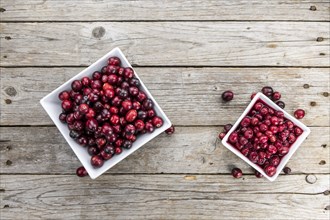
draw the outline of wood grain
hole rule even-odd
[[[326,67],[330,66],[329,45],[329,23],[325,22],[183,22],[82,22],[70,23],[1,23],[1,66],[88,66],[113,48],[119,46],[127,56],[132,65],[147,66],[269,66]],[[317,41],[317,37],[322,37],[322,41]]]
[[[235,179],[228,175],[197,175],[193,176],[177,175],[107,175],[93,181],[88,178],[79,178],[74,176],[50,175],[27,176],[15,175],[2,175],[1,188],[1,215],[2,219],[101,219],[151,219],[264,219],[267,212],[267,219],[329,219],[329,211],[324,208],[329,205],[329,195],[325,195],[329,187],[329,175],[316,175],[317,183],[310,184],[305,181],[305,175],[298,175],[282,176],[272,183],[263,179],[258,179],[253,176],[246,176],[242,179]]]
[[[2,17],[2,21],[45,21],[98,21],[102,20],[117,21],[133,21],[142,20],[154,21],[169,20],[173,21],[192,20],[271,20],[280,21],[285,20],[308,21],[320,21],[329,20],[329,2],[325,0],[310,0],[290,1],[274,0],[270,1],[262,0],[253,0],[249,1],[243,0],[230,1],[224,0],[210,0],[206,1],[200,0],[181,1],[164,0],[160,1],[142,0],[138,1],[130,0],[129,1],[115,0],[110,1],[102,0],[93,1],[87,0],[70,0],[69,2],[64,0],[59,1],[29,0],[28,2],[23,0],[2,0],[0,6],[7,11],[1,13]],[[315,6],[317,10],[310,10],[311,6]]]
[[[136,68],[137,72],[160,105],[175,125],[222,125],[235,122],[249,103],[251,93],[259,90],[266,85],[270,85],[282,93],[283,100],[286,104],[286,110],[292,114],[296,108],[304,108],[308,114],[302,121],[309,126],[329,126],[329,96],[325,96],[329,93],[329,68],[267,68],[190,68]],[[40,99],[81,71],[84,68],[1,68],[1,112],[0,119],[1,125],[49,125],[53,124],[48,116],[39,104]],[[233,90],[235,94],[234,100],[228,103],[221,103],[221,96],[222,92],[229,89]],[[6,103],[10,100],[10,104]]]
[[[228,174],[234,166],[240,167],[244,173],[252,173],[255,171],[247,165],[235,155],[224,147],[217,138],[218,133],[223,129],[220,127],[178,127],[174,136],[161,135],[133,154],[110,170],[109,173],[210,173],[224,173]],[[0,127],[1,135],[1,139],[7,142],[0,142],[1,149],[0,153],[1,173],[7,174],[22,173],[36,174],[40,173],[53,174],[71,174],[75,172],[76,168],[80,166],[80,163],[67,143],[55,127],[46,127],[42,128],[32,127],[19,128],[13,127]],[[330,152],[329,127],[311,127],[311,134],[289,161],[289,166],[294,174],[303,173],[329,173],[330,162],[328,156]]]

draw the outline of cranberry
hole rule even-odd
[[[231,172],[232,176],[235,178],[241,178],[243,174],[241,169],[237,168],[233,168]]]
[[[148,110],[153,108],[153,104],[152,100],[148,98],[148,99],[145,100],[142,105],[145,110]]]
[[[64,123],[66,122],[66,117],[68,116],[64,113],[61,113],[59,116],[59,120]]]
[[[259,158],[259,156],[257,152],[253,151],[254,152],[250,152],[249,156],[249,160],[254,163],[258,163],[257,162]]]
[[[108,60],[108,65],[112,65],[119,66],[121,64],[121,60],[117,57],[110,57]]]
[[[255,117],[252,117],[251,120],[251,125],[255,126],[258,125],[259,121],[259,119]]]
[[[84,126],[82,121],[75,121],[73,125],[75,130],[80,131],[84,129]]]
[[[126,121],[129,122],[133,122],[136,118],[138,115],[137,111],[134,109],[132,109],[128,111],[125,117]]]
[[[82,88],[83,86],[80,80],[74,80],[71,85],[72,90],[76,92],[79,92]]]
[[[97,89],[98,90],[102,88],[102,82],[99,80],[92,80],[91,83],[91,88],[93,89]]]
[[[226,133],[229,132],[233,125],[231,124],[226,124],[224,127],[224,129]]]
[[[86,170],[82,165],[81,167],[77,168],[76,173],[77,176],[80,177],[84,177],[88,175],[88,174]]]
[[[287,175],[291,173],[291,169],[288,167],[284,167],[283,172]]]
[[[145,123],[145,128],[147,132],[152,133],[154,131],[154,127],[152,123],[148,122]]]
[[[112,74],[108,76],[108,83],[112,85],[113,85],[117,84],[118,78],[118,76],[113,74]]]
[[[115,125],[112,127],[114,132],[117,134],[118,134],[122,132],[121,126],[117,124],[118,125]]]
[[[121,88],[127,90],[130,88],[130,84],[128,82],[124,81],[124,83],[123,81],[120,87]]]
[[[248,142],[248,140],[244,137],[242,135],[239,139],[239,143],[243,146],[247,144]]]
[[[91,157],[91,163],[93,167],[97,168],[101,167],[104,163],[104,162],[103,158],[99,155],[95,155]]]
[[[133,78],[134,74],[134,72],[132,68],[128,67],[127,66],[124,70],[124,74],[125,78],[126,78],[128,79]]]
[[[102,75],[100,72],[96,71],[92,74],[92,78],[95,80],[97,80],[101,79]]]
[[[276,142],[277,140],[276,136],[274,135],[273,135],[269,137],[269,141],[272,143]]]
[[[263,176],[261,173],[256,170],[255,171],[255,176],[258,178],[262,178]]]
[[[290,144],[294,143],[296,141],[296,137],[295,137],[294,133],[290,133],[288,137],[288,139],[287,139]]]
[[[116,75],[119,69],[119,67],[114,65],[108,65],[106,68],[106,74],[108,75],[113,74],[111,75]]]
[[[112,100],[112,105],[116,107],[120,106],[122,101],[118,96],[115,96]]]
[[[163,121],[162,118],[161,118],[157,116],[156,116],[152,119],[152,123],[154,127],[158,128],[162,126],[163,125]]]
[[[229,91],[226,91],[222,93],[222,97],[223,101],[231,101],[234,97],[234,93],[232,91],[228,90]]]
[[[226,133],[222,132],[218,135],[218,136],[221,141],[224,137],[225,137]]]
[[[95,132],[98,126],[98,122],[93,118],[89,119],[86,121],[86,129],[92,132]]]
[[[122,151],[121,147],[116,147],[115,150],[115,154],[117,155],[122,153]]]
[[[89,94],[92,93],[92,89],[90,88],[84,88],[83,91],[83,95],[88,97]]]
[[[112,115],[110,118],[110,120],[111,124],[115,125],[119,124],[120,117],[117,115]]]
[[[278,133],[279,129],[278,127],[273,125],[274,126],[270,126],[269,131],[271,131],[272,134],[274,134]]]
[[[271,123],[274,125],[278,125],[279,123],[278,118],[276,116],[272,116],[270,119]]]
[[[122,146],[122,147],[126,149],[130,149],[132,146],[132,142],[128,140],[124,140]]]
[[[137,99],[139,102],[143,102],[147,97],[145,93],[143,91],[139,91],[138,96],[137,94]]]
[[[166,130],[165,131],[166,134],[169,135],[173,134],[175,132],[175,128],[173,124],[171,127]]]
[[[301,128],[297,127],[295,127],[294,130],[294,132],[296,136],[300,136],[303,132],[303,130]]]
[[[276,171],[276,167],[271,165],[267,165],[264,169],[265,173],[269,176],[271,177],[275,175]]]
[[[61,91],[63,92],[59,93],[59,96],[58,96],[61,101],[68,100],[70,99],[70,95],[68,91]]]
[[[275,101],[279,100],[281,98],[281,94],[278,92],[274,92],[272,96],[272,100]]]
[[[109,110],[111,114],[118,114],[119,113],[119,109],[117,107],[111,106]]]
[[[253,136],[253,132],[251,128],[248,128],[244,133],[244,137],[247,139],[251,139]]]
[[[248,155],[250,151],[248,147],[244,147],[241,149],[241,153],[245,156],[249,156]]]
[[[282,101],[277,101],[276,103],[280,108],[284,109],[285,107],[285,103]]]
[[[67,115],[66,118],[66,123],[70,125],[71,124],[73,124],[75,120],[74,115],[75,114],[71,113]]]
[[[282,146],[282,147],[278,149],[278,152],[280,156],[284,156],[285,155],[289,152],[289,148],[284,146]]]
[[[137,131],[140,131],[144,129],[145,123],[143,121],[138,119],[138,120],[135,121],[134,125]]]
[[[108,98],[108,99],[112,99],[115,95],[115,93],[113,89],[105,89],[104,92],[104,96]]]
[[[261,132],[266,132],[268,130],[268,126],[265,124],[261,124],[260,123],[259,128]]]
[[[106,143],[106,139],[104,138],[97,138],[96,140],[96,144],[100,150],[101,148],[102,150],[102,148]]]
[[[127,135],[131,135],[135,133],[136,131],[136,129],[134,125],[130,124],[128,124],[127,126],[126,124],[124,131],[125,131]]]
[[[94,156],[92,155],[97,155],[99,153],[99,149],[95,146],[89,146],[87,149],[87,150],[89,154],[89,155]]]
[[[112,158],[113,155],[112,154],[107,152],[103,149],[104,150],[101,150],[100,154],[104,160],[108,160]]]
[[[260,110],[260,114],[265,116],[266,115],[270,112],[269,111],[268,107],[264,107],[266,106],[262,107]]]
[[[257,111],[260,111],[263,106],[264,105],[260,102],[258,102],[254,105],[254,109]]]
[[[132,106],[133,109],[138,110],[142,107],[141,106],[140,102],[137,101],[133,101]]]
[[[268,86],[264,86],[266,87],[263,87],[261,91],[262,91],[262,93],[268,97],[271,97],[273,95],[273,91],[272,87]]]
[[[288,122],[287,120],[285,124],[288,129],[288,130],[292,130],[294,127],[294,123],[292,121],[288,120]]]
[[[256,93],[252,93],[250,99],[252,100],[256,95]]]
[[[151,109],[147,111],[147,116],[148,118],[152,118],[156,116],[156,111],[155,113],[154,109]]]
[[[78,139],[80,137],[81,133],[79,131],[71,130],[69,134],[70,137],[74,139]]]
[[[129,100],[124,100],[121,104],[125,111],[130,111],[128,110],[132,109],[132,102]]]
[[[66,111],[70,111],[73,107],[73,103],[69,100],[64,100],[61,105],[63,110]]]
[[[232,132],[234,133],[230,134],[229,139],[228,137],[229,142],[234,144],[235,143],[238,141],[238,134],[236,132]]]
[[[268,152],[271,154],[276,154],[277,150],[277,148],[275,146],[271,144],[271,145],[268,146],[267,151]]]
[[[305,114],[305,111],[302,109],[298,109],[294,112],[294,116],[298,119],[300,119],[304,118]]]
[[[123,99],[127,98],[128,96],[128,91],[124,89],[119,89],[118,96]]]
[[[120,67],[117,72],[118,75],[120,76],[124,76],[124,73],[125,69],[121,67]]]
[[[139,93],[139,89],[136,87],[133,86],[129,88],[129,94],[133,96],[137,96]]]
[[[85,146],[88,144],[88,140],[86,136],[82,136],[78,138],[78,142],[80,145]]]
[[[242,123],[240,123],[242,127],[246,127],[250,125],[251,121],[252,120],[248,117],[244,117],[241,122]]]

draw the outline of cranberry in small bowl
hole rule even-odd
[[[262,93],[257,93],[251,102],[240,117],[222,140],[222,144],[246,162],[270,181],[274,181],[278,176],[291,157],[310,133],[310,129],[303,124],[298,120],[286,112]]]
[[[138,149],[151,140],[171,127],[171,122],[157,103],[123,54],[119,48],[115,48],[84,70],[66,82],[41,100],[41,104],[64,137],[80,161],[90,177],[94,179],[102,174]],[[138,118],[142,110],[144,118]]]

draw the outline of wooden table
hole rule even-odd
[[[329,219],[330,206],[329,195],[329,70],[330,6],[328,0],[271,0],[230,1],[226,0],[157,1],[89,0],[2,0],[0,4],[1,25],[1,166],[0,209],[1,219],[245,219]],[[75,169],[81,165],[70,148],[39,104],[40,99],[118,45],[121,48],[169,117],[176,126],[177,132],[172,136],[161,135],[96,180],[75,177]],[[241,160],[222,146],[216,136],[225,124],[234,122],[248,104],[250,94],[269,84],[282,93],[287,111],[291,113],[298,108],[306,109],[307,115],[302,121],[311,128],[311,134],[288,163],[294,173],[290,175],[282,175],[274,182],[255,178],[253,171]],[[221,92],[231,88],[235,93],[235,100],[225,104],[220,101]],[[231,178],[230,171],[236,165],[244,171],[244,177],[240,179]]]

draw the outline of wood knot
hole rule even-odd
[[[7,151],[9,151],[13,148],[10,146],[8,146],[6,147]]]
[[[325,207],[325,210],[330,210],[330,205],[329,205]]]
[[[8,160],[6,162],[7,167],[8,166],[12,165],[12,161]]]
[[[317,179],[318,178],[314,175],[312,174],[308,174],[310,175],[307,175],[305,179],[307,183],[312,184],[316,183]]]
[[[0,192],[5,192],[5,189],[1,188],[0,187]]]
[[[324,97],[328,97],[329,95],[329,93],[328,92],[324,92],[323,95]]]
[[[327,146],[327,144],[322,144],[321,147],[326,148]]]
[[[325,195],[329,195],[330,193],[330,191],[328,190],[327,190],[322,193]]]
[[[310,103],[311,106],[316,106],[316,102],[313,101],[311,102]]]
[[[13,87],[10,86],[6,88],[5,91],[7,94],[7,95],[12,96],[16,96],[17,92],[14,87]]]
[[[308,89],[310,87],[309,84],[305,84],[304,83],[303,88]]]
[[[320,56],[325,56],[325,53],[319,53]]]
[[[319,163],[319,165],[325,165],[326,163],[326,161],[325,160],[321,160]]]
[[[308,10],[315,11],[317,10],[316,6],[310,6],[310,9]]]
[[[7,58],[7,55],[4,55],[3,58]]]
[[[11,104],[13,102],[9,99],[5,99],[5,103],[7,104]]]
[[[1,8],[0,7],[0,12],[5,12],[6,10],[7,9]]]
[[[103,37],[105,34],[105,29],[101,26],[99,27],[97,27],[93,29],[92,34],[94,37],[99,39]]]
[[[6,204],[6,206],[5,204],[3,208],[9,208],[9,205]]]
[[[5,36],[6,41],[7,40],[11,40],[12,38],[9,36]]]
[[[322,42],[324,40],[323,37],[317,37],[316,41],[318,42]]]

